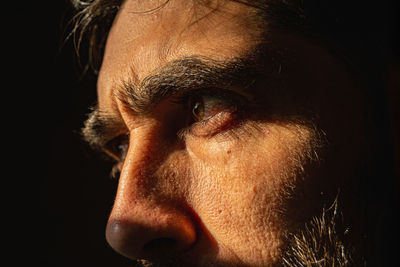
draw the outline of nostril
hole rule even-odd
[[[143,247],[143,251],[146,253],[159,252],[163,253],[164,252],[171,251],[175,250],[175,245],[176,247],[177,242],[175,239],[171,238],[158,238],[146,243]]]
[[[111,247],[122,255],[132,259],[144,259],[148,260],[157,259],[168,259],[177,255],[180,255],[191,249],[197,240],[196,227],[192,218],[183,213],[170,208],[158,207],[150,207],[145,203],[140,202],[135,205],[127,212],[123,213],[115,207],[107,225],[106,232],[106,238]],[[130,217],[125,217],[128,212]]]
[[[134,218],[136,221],[110,219],[107,225],[106,236],[108,242],[114,250],[127,257],[133,259],[160,259],[169,258],[188,250],[192,247],[196,240],[196,233],[194,225],[187,217],[181,216],[176,216],[166,222],[158,220],[149,220],[137,224],[138,217]]]

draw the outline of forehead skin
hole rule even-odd
[[[216,60],[228,60],[242,55],[255,46],[260,35],[259,21],[255,21],[254,10],[232,1],[207,1],[205,5],[190,1],[172,0],[166,5],[154,12],[145,13],[159,6],[165,1],[142,1],[128,0],[123,5],[115,20],[114,24],[110,32],[98,81],[99,106],[110,105],[110,93],[116,88],[111,88],[114,82],[122,77],[135,75],[138,80],[168,62],[187,56],[198,55],[205,55]]]
[[[285,193],[299,181],[306,159],[312,157],[316,135],[308,126],[282,121],[249,120],[236,133],[239,138],[226,135],[210,139],[187,136],[185,140],[185,149],[170,148],[163,138],[164,134],[168,129],[168,114],[171,110],[163,104],[157,107],[160,111],[151,118],[141,120],[126,111],[115,95],[118,82],[128,79],[142,79],[169,62],[189,56],[204,56],[217,60],[232,60],[250,53],[261,42],[269,43],[269,37],[265,35],[265,22],[257,20],[253,9],[231,1],[208,1],[206,6],[187,0],[172,0],[165,6],[154,12],[140,12],[154,9],[165,1],[145,1],[127,0],[119,11],[109,35],[98,82],[99,109],[121,116],[131,134],[128,153],[121,173],[116,200],[110,220],[138,220],[152,218],[152,208],[159,202],[168,204],[170,200],[184,199],[197,214],[219,248],[218,254],[202,260],[211,260],[215,257],[233,263],[245,262],[248,266],[271,266],[279,261],[285,233],[288,227],[295,224],[282,215],[290,206],[285,201]],[[353,109],[356,97],[349,78],[342,70],[343,66],[323,49],[299,39],[274,35],[274,43],[283,45],[278,51],[286,54],[284,68],[275,68],[288,88],[299,89],[285,99],[286,95],[279,92],[263,93],[273,109],[282,109],[281,105],[291,107],[295,104],[311,106],[317,109],[326,122],[324,130],[334,136],[334,141],[351,143],[356,146],[357,141],[354,123],[361,114]],[[350,168],[346,163],[355,155],[348,151],[337,151],[344,163],[333,167],[322,176],[327,185],[337,177],[349,178],[340,174]],[[295,206],[292,217],[308,217],[307,210]],[[139,211],[139,207],[149,207],[147,212]],[[303,191],[305,195],[313,190],[308,188]],[[299,207],[308,207],[311,201]],[[147,201],[142,197],[147,194]],[[286,46],[292,50],[287,52]],[[346,133],[354,135],[350,138]],[[136,203],[135,207],[128,203]]]

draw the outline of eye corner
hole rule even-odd
[[[106,155],[107,155],[112,159],[117,162],[123,162],[126,156],[129,145],[129,134],[125,133],[126,134],[120,134],[110,140],[106,141],[102,147],[102,149]]]

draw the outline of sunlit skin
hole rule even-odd
[[[129,134],[129,141],[120,146],[126,156],[118,166],[120,170],[119,184],[106,232],[107,241],[116,251],[129,258],[162,261],[172,258],[181,263],[174,266],[211,266],[215,264],[238,266],[273,266],[279,264],[287,234],[299,228],[335,196],[339,185],[346,192],[344,181],[349,181],[354,173],[355,163],[351,160],[359,154],[362,141],[358,137],[362,130],[362,109],[360,93],[344,64],[320,43],[299,35],[270,28],[267,20],[258,19],[253,8],[229,1],[220,1],[201,4],[185,0],[173,0],[155,12],[141,13],[159,6],[160,1],[139,1],[127,0],[119,11],[109,34],[98,81],[98,110],[115,121],[114,137]],[[118,96],[124,82],[131,80],[139,82],[174,61],[189,57],[204,57],[212,60],[228,62],[251,55],[258,46],[264,49],[263,59],[267,80],[258,80],[249,88],[232,88],[233,93],[244,94],[249,103],[243,108],[209,96],[197,98],[202,106],[174,101],[174,97],[164,98],[146,112],[136,112]],[[209,121],[195,123],[203,118]],[[252,105],[256,98],[258,105]]]

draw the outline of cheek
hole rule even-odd
[[[281,215],[285,207],[285,196],[296,180],[306,151],[305,144],[309,138],[309,131],[298,126],[282,126],[264,123],[258,125],[257,130],[247,130],[238,134],[216,137],[209,139],[187,138],[187,146],[193,168],[193,181],[191,189],[191,202],[206,226],[216,239],[246,254],[248,246],[242,246],[251,240],[253,249],[252,253],[271,253],[267,258],[277,256],[280,247],[285,224]],[[252,255],[258,257],[263,255]]]
[[[235,192],[235,189],[254,186],[261,184],[266,185],[272,190],[276,190],[288,184],[297,177],[297,172],[303,165],[310,156],[315,148],[313,142],[314,136],[311,129],[300,125],[282,125],[270,123],[258,123],[257,126],[251,125],[247,125],[241,126],[241,129],[235,129],[233,133],[228,133],[210,138],[204,138],[190,137],[186,138],[186,145],[189,157],[191,161],[194,181],[200,184],[218,185],[228,190],[229,194]]]

